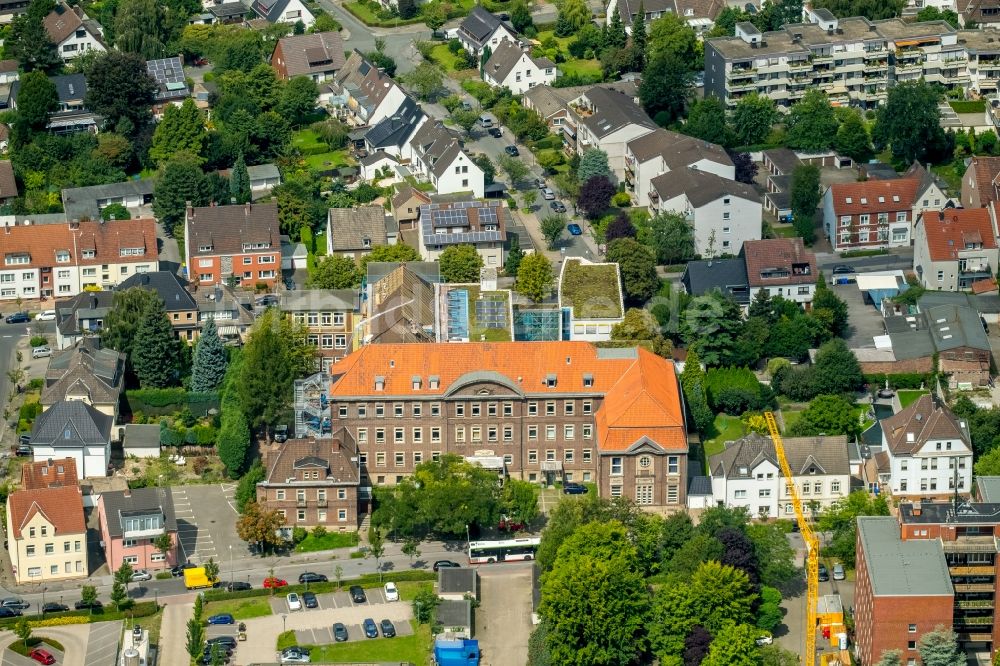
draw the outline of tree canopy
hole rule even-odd
[[[890,147],[894,157],[907,163],[937,161],[951,154],[955,139],[949,137],[941,126],[939,109],[940,93],[936,87],[922,80],[915,82],[907,81],[892,87],[889,91],[886,103],[878,108],[872,136],[876,149]]]
[[[480,279],[480,271],[484,264],[482,257],[477,251],[475,246],[470,244],[461,244],[448,246],[442,253],[439,259],[441,276],[444,281],[452,283],[478,283]]]

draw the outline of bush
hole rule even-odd
[[[292,531],[292,540],[294,544],[298,544],[304,540],[308,534],[304,528],[296,526]]]
[[[459,53],[464,50],[464,48],[460,40],[456,38],[452,38],[447,44],[447,47],[450,52],[455,55]]]
[[[211,408],[219,409],[219,397],[217,393],[199,393],[189,392],[180,387],[163,389],[140,389],[126,391],[126,399],[131,413],[141,412],[148,416],[160,416],[171,415],[186,408],[197,417],[204,417]]]
[[[768,408],[773,402],[773,395],[770,390],[759,382],[753,372],[745,368],[713,368],[706,373],[705,388],[711,409],[733,415],[740,415],[747,411],[759,411]]]
[[[326,537],[327,531],[324,525],[319,525],[312,530],[312,536],[316,538],[321,538]]]
[[[631,198],[629,194],[625,192],[619,192],[612,197],[612,204],[619,207],[627,207],[631,206]]]
[[[44,336],[32,336],[30,339],[30,343],[31,347],[39,347],[48,344],[48,339]]]
[[[910,373],[888,374],[880,373],[876,374],[864,375],[864,380],[872,390],[877,390],[885,387],[887,379],[890,387],[894,389],[917,389],[932,386],[934,382],[934,373]]]

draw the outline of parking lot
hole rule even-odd
[[[879,311],[872,305],[864,302],[862,293],[856,284],[831,285],[831,290],[847,304],[849,328],[845,337],[850,348],[874,348],[874,337],[885,334],[883,319]]]
[[[232,501],[235,484],[195,485],[172,488],[172,494],[178,526],[178,535],[184,558],[201,565],[211,557],[224,568],[230,554],[230,546],[235,557],[246,557],[249,553],[247,544],[239,538],[235,528],[237,513]]]
[[[365,589],[366,602],[362,604],[356,604],[352,602],[349,592],[345,590],[338,592],[325,593],[317,595],[318,609],[306,609],[303,603],[302,611],[290,611],[287,604],[287,594],[277,594],[269,600],[274,614],[308,612],[314,612],[326,609],[336,609],[352,607],[377,606],[387,604],[383,588]]]

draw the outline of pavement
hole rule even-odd
[[[238,536],[236,529],[237,512],[232,502],[236,484],[222,484],[181,486],[172,488],[180,545],[185,559],[201,565],[211,557],[222,566],[231,561],[234,554],[244,557],[249,555],[248,545]]]
[[[872,305],[864,302],[863,295],[856,284],[846,284],[842,285],[831,285],[831,290],[845,302],[848,308],[848,319],[849,325],[846,339],[850,348],[874,348],[874,337],[886,334],[883,319],[879,311]]]
[[[504,666],[508,664],[522,664],[528,662],[528,642],[532,629],[532,562],[522,563],[508,563],[494,567],[480,567],[480,605],[475,611],[475,636],[479,640],[483,666]]]
[[[160,632],[160,651],[159,656],[160,666],[190,666],[192,660],[186,650],[186,625],[193,613],[193,601],[189,602],[173,602],[164,605],[163,615]],[[276,642],[271,642],[268,654],[273,653]]]

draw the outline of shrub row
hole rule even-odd
[[[137,618],[154,615],[158,610],[155,601],[133,603],[131,607],[121,611],[105,609],[101,611],[73,610],[49,614],[43,619],[29,619],[30,625],[34,627],[57,626],[119,620],[131,617]],[[13,628],[19,621],[20,617],[0,619],[0,628]]]
[[[921,386],[930,387],[934,384],[934,373],[905,373],[891,374],[880,373],[876,374],[868,374],[864,375],[864,379],[874,391],[885,387],[887,380],[890,387],[896,389],[920,389]]]
[[[160,434],[160,444],[167,446],[195,445],[204,446],[211,446],[215,444],[218,436],[218,429],[211,425],[203,425],[199,424],[189,428],[179,425],[172,427],[161,427]]]
[[[126,391],[126,399],[131,414],[141,412],[147,416],[160,416],[167,415],[182,411],[187,408],[197,417],[205,416],[211,408],[219,409],[219,398],[217,393],[198,393],[188,392],[181,388],[169,388],[165,389],[141,389]]]
[[[381,587],[385,582],[426,581],[436,580],[437,576],[434,572],[420,570],[384,572],[380,581],[378,573],[365,574],[357,578],[342,578],[342,587],[346,585],[360,585],[366,588],[372,588]],[[258,588],[250,590],[233,592],[218,589],[204,592],[204,598],[206,602],[220,601],[267,596],[271,594],[271,589]],[[315,593],[327,593],[335,591],[337,587],[336,580],[324,583],[309,583],[308,590]],[[284,595],[292,592],[301,593],[306,591],[306,585],[295,584],[275,590],[275,595]]]

